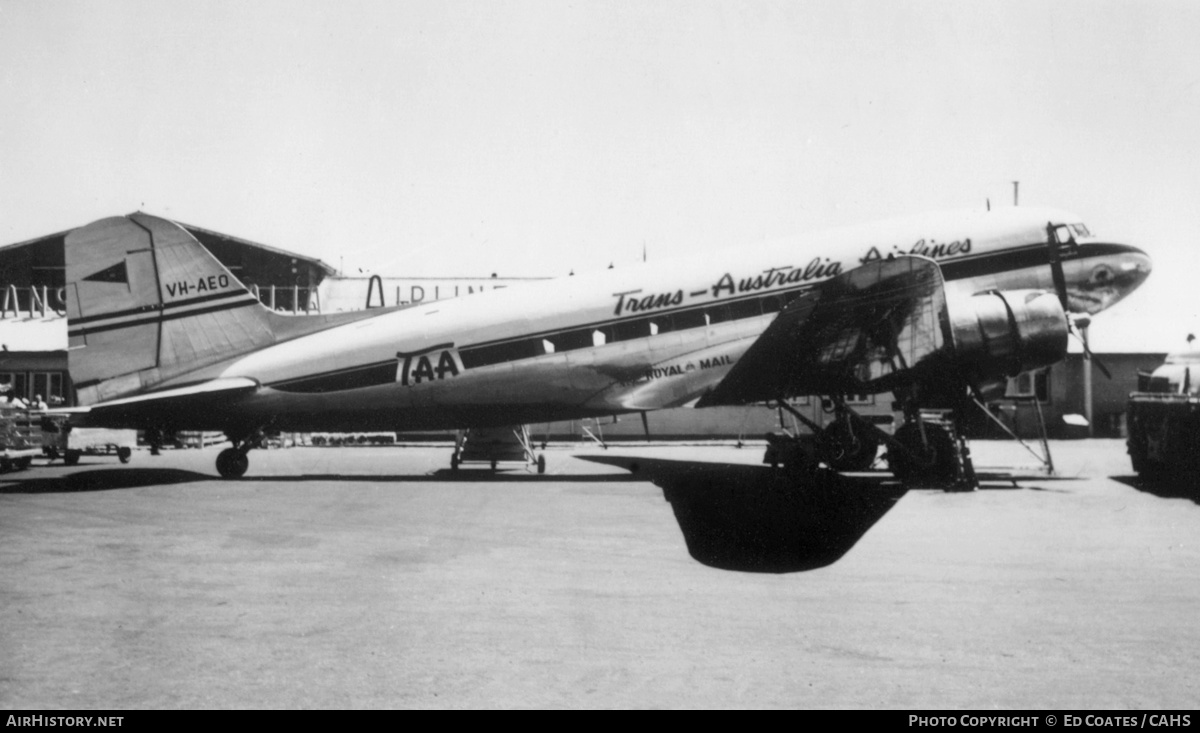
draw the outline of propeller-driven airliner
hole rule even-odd
[[[640,264],[432,302],[341,313],[286,315],[271,311],[179,224],[143,213],[103,219],[73,231],[66,237],[69,367],[81,407],[73,424],[165,431],[222,431],[232,444],[217,456],[216,469],[226,479],[246,474],[249,452],[270,431],[398,431],[486,428],[693,406],[772,404],[785,408],[797,395],[821,395],[836,416],[803,451],[799,441],[775,446],[785,465],[820,463],[841,471],[863,466],[886,443],[891,470],[905,482],[974,480],[956,421],[965,403],[1019,373],[1051,365],[1065,357],[1073,316],[1102,312],[1137,288],[1151,272],[1151,259],[1138,248],[1095,236],[1079,217],[1059,209],[1023,208],[933,214],[826,232],[674,262]],[[892,435],[855,413],[846,396],[891,392],[907,419]],[[948,420],[927,419],[932,408],[945,409]]]

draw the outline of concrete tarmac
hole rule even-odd
[[[789,486],[760,464],[761,447],[706,446],[550,447],[545,477],[518,467],[448,469],[449,447],[303,448],[254,452],[244,480],[221,481],[212,466],[218,449],[135,454],[131,464],[90,456],[74,467],[43,463],[0,479],[0,707],[16,709],[302,708],[841,708],[1154,709],[1195,707],[1200,655],[1200,495],[1187,486],[1144,487],[1133,476],[1121,441],[1094,440],[1052,444],[1061,480],[1035,478],[964,493],[899,488],[886,474],[821,478],[804,487]],[[974,442],[980,465],[1033,462],[1010,444]]]

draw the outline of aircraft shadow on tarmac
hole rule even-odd
[[[39,476],[36,470],[0,477],[0,494],[27,494],[84,492],[116,490],[154,486],[161,486],[211,480],[216,477],[190,471],[168,468],[114,468],[79,471],[54,477]]]
[[[51,477],[39,476],[36,467],[32,471],[0,475],[0,494],[66,493],[114,490],[223,480],[216,475],[172,468],[118,467],[99,467]],[[591,483],[627,482],[641,480],[626,473],[576,474],[537,474],[523,470],[503,471],[461,469],[457,471],[445,469],[428,474],[385,475],[381,474],[309,474],[258,476],[250,475],[238,480],[245,483],[334,481],[339,482],[401,483],[409,482],[444,483],[476,482],[489,483],[536,483],[540,482]]]
[[[604,473],[600,474],[538,474],[521,469],[492,471],[487,469],[460,469],[456,471],[441,469],[431,473],[395,475],[381,474],[303,474],[293,475],[247,476],[238,480],[246,482],[299,482],[322,481],[387,483],[421,482],[428,483],[604,483],[633,481],[638,479],[627,474]],[[213,476],[205,476],[211,480],[220,480]]]
[[[886,476],[848,477],[821,469],[809,480],[798,483],[783,471],[762,466],[683,461],[624,456],[579,456],[583,459],[624,468],[640,480],[647,480],[659,487],[672,507],[691,556],[703,564],[722,569],[751,572],[780,573],[806,571],[828,566],[844,556],[907,491]]]
[[[1190,500],[1200,505],[1200,488],[1196,474],[1188,474],[1167,475],[1153,478],[1144,478],[1136,475],[1124,476],[1110,476],[1111,479],[1141,491],[1161,498],[1172,499],[1181,498]]]

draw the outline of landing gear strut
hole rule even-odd
[[[974,491],[979,487],[968,444],[959,427],[971,398],[964,387],[962,392],[951,398],[953,409],[923,414],[911,394],[906,401],[905,413],[906,421],[889,441],[888,462],[893,474],[907,485],[939,486],[948,491]]]

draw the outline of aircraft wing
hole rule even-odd
[[[874,393],[886,391],[910,376],[911,369],[943,351],[946,304],[941,270],[934,261],[923,257],[907,256],[871,262],[828,280],[790,302],[736,363],[723,380],[697,402],[696,407],[745,404],[809,395]]]
[[[256,391],[260,385],[255,380],[247,378],[221,378],[183,387],[146,393],[124,398],[97,403],[87,407],[74,409],[87,412],[84,424],[119,426],[126,423],[131,427],[139,427],[148,424],[169,424],[173,415],[192,413],[190,422],[195,422],[195,412],[201,412],[216,415],[222,411],[221,406],[233,398]]]

